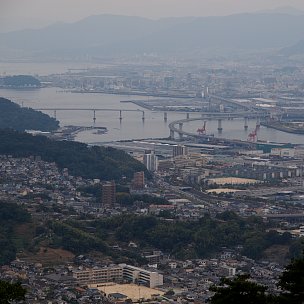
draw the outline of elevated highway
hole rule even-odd
[[[228,120],[236,118],[244,118],[244,128],[248,130],[248,119],[253,118],[257,118],[257,125],[260,125],[260,119],[264,119],[270,115],[264,111],[260,113],[248,111],[242,112],[227,113],[213,112],[204,112],[200,113],[202,117],[191,118],[187,115],[186,119],[177,120],[170,123],[168,127],[170,131],[170,137],[173,141],[176,132],[181,140],[184,137],[202,138],[203,137],[208,139],[214,136],[202,135],[196,133],[188,132],[183,129],[183,124],[194,121],[203,121],[209,119],[218,120],[218,131],[222,131],[222,120],[228,119]]]

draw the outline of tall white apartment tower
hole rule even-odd
[[[150,150],[145,152],[143,162],[144,160],[144,164],[148,170],[152,172],[156,172],[158,169],[158,158],[154,153],[154,151],[150,151]]]

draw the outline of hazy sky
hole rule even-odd
[[[41,27],[54,22],[61,21],[72,22],[93,14],[102,14],[106,13],[128,15],[133,15],[154,18],[177,16],[199,16],[222,15],[268,9],[273,9],[282,6],[292,6],[299,9],[304,10],[304,0],[0,0],[0,31],[4,31],[25,28]]]

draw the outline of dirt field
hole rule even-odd
[[[225,177],[221,178],[216,178],[210,179],[208,180],[209,184],[216,184],[221,185],[230,184],[234,185],[241,184],[255,184],[260,182],[260,181],[253,179],[240,178],[232,177]]]
[[[114,284],[108,283],[106,284],[102,284],[94,285],[90,285],[90,287],[95,288],[97,287],[98,289],[107,295],[113,293],[119,293],[125,295],[130,299],[136,301],[140,299],[144,299],[147,300],[153,298],[153,295],[163,295],[164,293],[156,289],[152,289],[144,286],[140,286],[133,284]]]
[[[60,264],[71,261],[74,257],[74,256],[75,255],[68,251],[61,249],[55,249],[51,248],[41,247],[39,252],[37,254],[23,253],[18,255],[19,258],[23,260],[34,263],[40,263],[44,266],[46,266]]]
[[[285,264],[286,262],[286,256],[287,256],[289,252],[289,248],[288,246],[280,245],[274,245],[264,251],[265,257],[266,255],[267,260],[281,264]]]

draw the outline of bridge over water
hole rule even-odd
[[[144,110],[136,109],[123,109],[103,108],[61,108],[55,107],[57,108],[35,108],[35,110],[42,111],[53,111],[54,115],[54,118],[56,118],[58,110],[59,111],[87,111],[92,112],[93,116],[93,121],[95,124],[96,118],[96,112],[115,112],[119,113],[119,119],[122,120],[123,118],[122,114],[124,113],[122,112],[137,112],[142,114],[142,117],[141,115],[143,122],[145,119],[145,114]]]
[[[260,126],[260,120],[265,118],[269,116],[269,114],[265,112],[261,112],[261,113],[245,111],[246,112],[223,113],[214,112],[212,113],[209,112],[201,113],[201,117],[190,118],[188,115],[186,119],[178,120],[174,121],[169,124],[170,136],[171,139],[173,139],[176,132],[181,140],[185,136],[200,138],[203,136],[195,133],[189,132],[183,130],[183,124],[188,122],[197,121],[201,120],[204,121],[209,119],[218,120],[218,131],[220,132],[223,130],[222,123],[223,120],[231,120],[235,118],[244,118],[244,129],[248,129],[248,120],[251,118],[255,118],[257,121],[257,126]],[[205,139],[209,135],[204,135]]]

